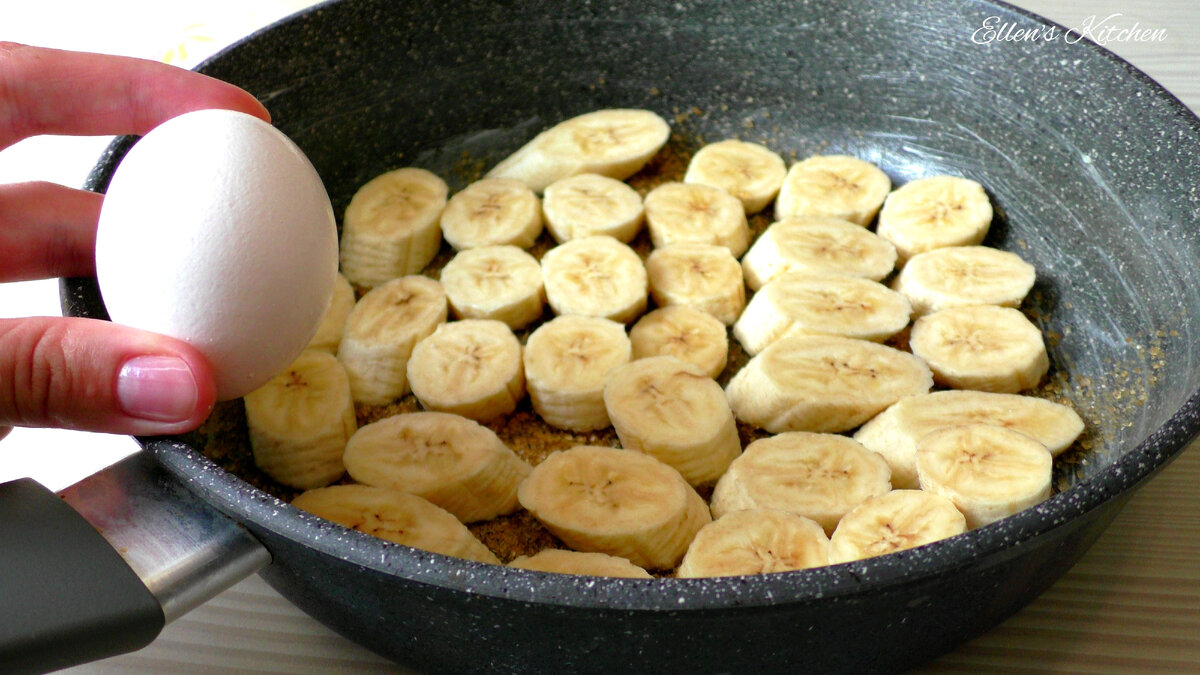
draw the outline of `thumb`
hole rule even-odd
[[[209,364],[199,351],[182,341],[95,319],[37,317],[0,320],[0,426],[42,426],[136,435],[181,433],[198,427],[209,414],[215,402],[215,381]]]

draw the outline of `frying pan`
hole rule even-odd
[[[1137,487],[1177,455],[1198,432],[1200,333],[1199,193],[1200,121],[1152,80],[1087,40],[988,41],[977,32],[988,19],[1041,30],[1052,24],[999,3],[940,0],[865,0],[851,6],[830,2],[659,1],[465,2],[432,9],[394,2],[345,0],[320,6],[252,36],[206,63],[200,70],[251,90],[271,109],[276,123],[304,149],[322,176],[339,214],[358,185],[390,167],[419,164],[462,186],[462,157],[494,162],[552,123],[589,110],[617,106],[650,108],[672,119],[682,148],[730,136],[762,142],[788,156],[838,152],[879,163],[897,184],[933,173],[965,174],[987,187],[998,214],[987,244],[1018,251],[1040,271],[1027,309],[1049,338],[1053,384],[1087,421],[1086,447],[1058,461],[1055,496],[1022,514],[934,545],[844,565],[755,577],[636,580],[551,575],[478,564],[389,544],[304,514],[236,477],[205,456],[203,443],[179,438],[141,438],[146,453],[64,496],[127,550],[124,525],[147,510],[156,524],[185,530],[201,553],[176,556],[164,535],[132,566],[149,569],[153,557],[187,559],[153,578],[150,597],[115,593],[116,580],[67,594],[81,580],[66,574],[49,618],[106,605],[121,623],[118,639],[76,624],[71,644],[46,657],[47,638],[25,634],[17,665],[45,669],[136,647],[152,638],[161,622],[212,594],[225,580],[257,569],[281,594],[332,628],[401,664],[423,671],[745,671],[752,670],[893,671],[931,659],[1001,621],[1052,584],[1082,556]],[[107,318],[94,279],[71,279],[63,283],[64,308],[71,315]],[[101,191],[133,138],[114,142],[88,181]]]

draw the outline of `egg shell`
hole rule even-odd
[[[291,363],[315,334],[334,287],[338,264],[336,220],[326,191],[312,163],[286,135],[256,117],[228,110],[200,110],[169,119],[145,135],[129,151],[115,171],[104,198],[96,238],[96,274],[105,305],[112,321],[182,339],[202,351],[215,370],[218,400],[229,400],[254,390]]]

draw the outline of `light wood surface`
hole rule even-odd
[[[1138,492],[1085,558],[1049,591],[1001,625],[923,668],[921,672],[1076,672],[1103,673],[1200,672],[1200,451],[1193,447]],[[72,670],[81,673],[259,672],[395,672],[395,668],[306,617],[255,576],[172,624],[148,649]],[[1014,4],[1073,28],[1085,27],[1091,16],[1127,27],[1165,30],[1165,39],[1156,42],[1112,41],[1105,46],[1151,75],[1194,110],[1200,110],[1200,2],[1189,0],[1084,1],[1022,0]],[[308,0],[214,1],[195,11],[222,16],[220,39],[232,38],[257,26],[227,19],[237,12],[258,11],[263,23],[290,9],[308,4]],[[96,35],[111,27],[88,21],[90,37],[64,42],[60,32],[25,41],[70,48],[118,51],[129,45],[103,44]],[[21,8],[30,17],[53,23],[67,13],[50,11],[63,3],[29,3]],[[182,20],[185,39],[178,46],[195,50],[210,48],[202,31]],[[0,170],[7,156],[11,167],[19,151],[0,155]],[[196,55],[176,54],[177,60],[189,66]],[[89,9],[123,3],[76,3]],[[22,38],[7,34],[0,23],[0,39]],[[0,171],[0,179],[13,174]]]

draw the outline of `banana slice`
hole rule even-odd
[[[1018,310],[1006,307],[980,305],[948,308],[922,317],[915,321],[911,330],[910,345],[913,353],[928,363],[938,384],[951,388],[1007,393],[1015,393],[1036,387],[1048,371],[1049,362],[1041,331]]]
[[[719,188],[699,184],[674,182],[661,184],[646,195],[644,205],[647,227],[654,247],[660,247],[681,243],[697,243],[717,245],[727,247],[735,258],[741,257],[749,245],[751,236],[743,205],[737,198]]]
[[[486,178],[472,183],[449,199],[441,215],[441,227],[444,238],[457,251],[478,247],[510,245],[525,249],[530,248],[543,231],[541,204],[537,196],[523,183],[517,180],[500,178]]]
[[[968,528],[977,528],[1031,507],[1049,497],[1051,489],[1052,457],[1043,444],[1014,430],[983,424],[941,428],[924,436],[917,442],[916,467],[922,489],[947,497],[964,514]]]
[[[553,427],[575,431],[590,431],[607,427],[611,424],[603,399],[604,382],[609,371],[631,360],[631,343],[621,324],[602,318],[565,315],[540,325],[527,339],[523,358],[528,391],[533,409],[545,422]]]
[[[697,533],[675,575],[684,578],[748,575],[781,572],[828,565],[829,540],[821,526],[810,519],[790,513],[766,509],[755,509],[732,512],[706,525]]]
[[[337,353],[348,316],[356,301],[355,293],[351,285],[344,275],[337,273],[333,294],[323,316],[321,323],[307,348],[324,350],[333,354]]]
[[[791,431],[839,432],[852,429],[902,398],[927,392],[933,384],[929,368],[915,356],[886,346],[861,340],[829,336],[799,336],[780,339],[751,359],[728,383],[726,391],[732,409],[737,419],[774,433]]]
[[[602,553],[573,551],[560,549],[545,549],[532,556],[520,556],[509,563],[508,567],[545,572],[593,576],[648,579],[653,578],[646,570],[635,565],[627,559]]]
[[[649,455],[632,450],[592,446],[577,446],[569,450],[554,452],[534,468],[529,477],[521,483],[518,493],[520,503],[553,534],[574,550],[606,553],[625,558],[646,569],[671,569],[677,565],[698,530],[711,520],[706,503],[677,471]]]
[[[892,467],[892,484],[898,488],[918,488],[915,460],[917,440],[931,432],[949,426],[982,423],[1011,428],[1035,439],[1045,445],[1055,457],[1071,446],[1084,430],[1084,423],[1077,413],[1068,406],[1029,396],[968,391],[938,391],[901,400],[866,423],[855,433],[854,438],[869,449],[881,454]]]
[[[256,465],[275,480],[285,485],[301,489],[320,487],[334,482],[345,472],[342,455],[348,439],[355,433],[356,421],[349,380],[338,360],[327,352],[307,349],[287,369],[243,398],[251,448]]]
[[[812,156],[792,166],[784,179],[775,207],[775,216],[780,219],[807,216],[825,216],[843,219],[861,226],[869,225],[892,188],[890,178],[874,164],[857,158],[842,155]]]
[[[452,413],[481,422],[487,422],[512,412],[525,394],[525,381],[520,342],[509,327],[500,321],[476,319],[466,319],[439,325],[433,333],[416,344],[407,365],[407,377],[413,393],[422,406],[428,410]]]
[[[489,519],[515,511],[519,506],[516,493],[518,484],[532,471],[530,465],[519,457],[488,428],[461,416],[438,412],[417,412],[390,416],[359,428],[346,445],[343,461],[350,476],[359,483],[404,491],[417,495],[448,511],[465,523]]]
[[[447,202],[448,187],[442,179],[430,172],[420,168],[402,168],[380,175],[362,186],[354,195],[344,214],[340,251],[342,273],[353,283],[371,289],[393,278],[420,273],[436,255],[441,245],[440,215]]]
[[[545,189],[542,204],[546,227],[557,242],[562,243],[573,239],[597,235],[607,235],[625,243],[630,242],[640,231],[644,222],[642,197],[631,187],[622,181],[596,174],[581,174],[556,181]]]
[[[546,301],[541,266],[533,256],[516,246],[506,245],[473,248],[459,252],[443,267],[440,278],[455,318],[499,320],[514,330],[522,328],[541,316]]]
[[[306,491],[292,501],[293,506],[346,527],[390,541],[439,554],[492,564],[500,564],[499,559],[482,543],[452,514],[422,498],[402,491],[365,485],[338,485]]]
[[[416,343],[430,334],[447,319],[448,312],[445,292],[439,283],[423,276],[413,275],[389,281],[367,293],[358,301],[348,317],[337,357],[346,369],[355,401],[373,405],[386,404],[408,393],[407,362]]]
[[[614,369],[608,375],[604,389],[605,406],[623,447],[647,453],[676,469],[691,485],[704,485],[716,481],[741,451],[737,427],[722,389],[715,381],[697,367],[671,356],[657,356],[636,360]]]
[[[651,311],[636,322],[629,333],[633,359],[670,355],[696,366],[710,377],[717,378],[727,365],[728,353],[728,339],[725,326],[709,313],[683,305],[672,305]]]
[[[692,243],[679,243],[657,248],[648,256],[645,265],[648,276],[651,296],[659,307],[675,305],[691,306],[710,313],[726,325],[732,325],[738,318],[745,306],[745,286],[740,265],[727,248],[715,245]]]
[[[640,257],[628,246],[608,236],[597,235],[572,240],[551,249],[541,259],[546,296],[551,308],[559,315],[578,315],[605,318],[624,323],[634,320],[645,311],[648,300],[648,281],[645,267]]]
[[[916,315],[922,315],[951,307],[971,305],[994,305],[1018,307],[1031,289],[1036,279],[1035,268],[1013,253],[985,246],[956,246],[936,249],[915,255],[907,263],[895,280],[893,287],[908,298]]]
[[[537,193],[542,193],[546,187],[563,178],[585,173],[592,173],[623,180],[638,172],[668,141],[670,129],[666,121],[652,111],[633,109],[606,109],[588,113],[562,122],[543,132],[494,167],[487,175],[496,178],[510,178],[522,181]]]
[[[868,499],[844,515],[830,539],[829,561],[830,565],[878,556],[931,543],[966,532],[966,518],[948,498],[922,490],[899,489]]]
[[[746,215],[758,213],[775,199],[787,173],[785,162],[778,154],[759,144],[734,140],[726,140],[704,146],[692,157],[683,180],[687,183],[702,184],[720,188],[742,201]]]
[[[897,250],[901,263],[920,253],[942,247],[976,245],[981,243],[988,232],[993,215],[991,203],[982,186],[972,180],[951,176],[935,176],[911,181],[889,194],[879,214],[877,234],[893,243]]]
[[[891,491],[890,468],[882,456],[868,450],[856,441],[841,435],[800,432],[787,432],[754,441],[732,463],[716,485],[710,504],[712,515],[719,519],[732,512],[749,509],[774,509],[810,518],[822,526],[826,533],[832,533],[845,514],[868,499]]]
[[[786,218],[770,225],[741,259],[747,286],[756,291],[776,277],[788,271],[805,271],[818,274],[833,273],[861,277],[879,282],[893,271],[897,258],[896,250],[890,242],[859,226],[845,220],[823,217]]]
[[[911,312],[910,304],[904,296],[876,282],[863,278],[838,275],[816,275],[804,272],[789,272],[773,279],[757,292],[733,327],[733,334],[748,354],[754,355],[781,338],[796,335],[834,335],[880,342],[903,330],[908,324]]]

